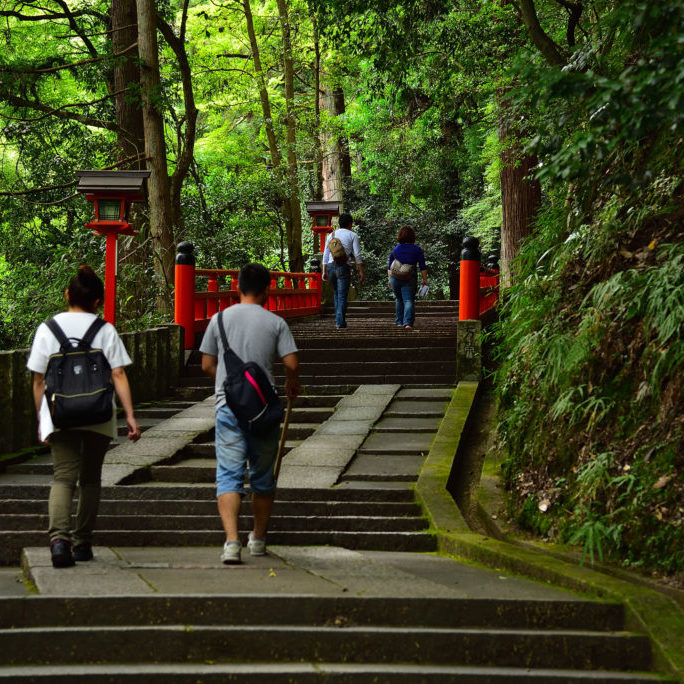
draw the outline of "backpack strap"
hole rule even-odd
[[[104,326],[107,323],[102,319],[97,317],[89,327],[84,335],[81,340],[81,344],[90,348],[92,344],[94,338],[97,334]]]
[[[65,348],[70,346],[69,340],[61,328],[56,322],[55,317],[44,322],[48,328],[53,334],[56,338],[60,345],[60,348],[65,347]]]
[[[240,358],[229,346],[226,333],[223,325],[221,311],[217,315],[217,323],[218,325],[222,343],[224,348],[224,361],[226,365],[226,372],[228,372],[228,364],[229,360],[241,364],[242,360]]]

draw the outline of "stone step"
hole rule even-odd
[[[161,420],[169,418],[179,413],[181,409],[172,407],[160,406],[152,406],[148,407],[135,408],[136,418],[146,419],[151,418]]]
[[[456,373],[456,358],[445,360],[443,355],[436,360],[428,360],[419,355],[409,353],[403,360],[384,360],[381,353],[371,351],[368,356],[374,360],[362,359],[358,361],[351,360],[347,361],[339,359],[334,355],[321,362],[309,363],[302,363],[300,370],[302,376],[316,376],[333,374],[337,376],[378,375],[382,374],[397,375],[410,373],[411,377],[427,375],[452,374]],[[274,368],[274,376],[283,376],[283,369],[281,364],[276,364]]]
[[[305,386],[315,387],[316,391],[320,391],[320,385],[334,385],[339,388],[344,382],[348,383],[350,390],[362,384],[399,384],[405,386],[440,385],[455,383],[456,378],[455,369],[452,373],[430,374],[414,374],[410,373],[365,375],[357,374],[364,369],[358,368],[355,375],[325,375],[315,376],[307,375],[305,371],[300,377],[300,382]],[[275,375],[276,387],[282,388],[284,382],[284,376]],[[327,372],[333,372],[335,368],[328,368]]]
[[[0,631],[0,661],[3,665],[22,664],[127,663],[238,661],[377,663],[407,662],[429,664],[582,669],[645,670],[651,665],[650,644],[645,637],[628,633],[586,632],[563,630],[535,630],[452,628],[351,626],[343,628],[334,626],[266,625],[191,625],[186,621],[181,625],[104,627],[18,628]]]
[[[599,672],[561,669],[519,668],[483,666],[450,666],[397,664],[313,663],[231,663],[224,664],[153,664],[120,665],[116,664],[96,665],[7,666],[0,670],[0,682],[26,683],[88,682],[92,684],[109,684],[113,682],[128,682],[158,684],[195,684],[199,681],[209,684],[222,684],[228,681],[249,684],[290,684],[294,682],[303,684],[333,681],[348,684],[375,684],[382,682],[409,684],[420,682],[476,684],[586,684],[650,684],[676,681],[644,673],[628,673],[603,670]]]
[[[360,515],[353,516],[329,515],[324,517],[318,514],[310,515],[300,514],[284,515],[277,506],[269,524],[269,538],[273,532],[300,532],[317,531],[406,532],[424,530],[429,526],[424,518],[401,516],[397,517]],[[214,503],[214,511],[205,515],[184,515],[176,514],[140,516],[136,515],[119,515],[99,514],[97,521],[97,534],[99,538],[101,532],[162,530],[169,531],[222,531],[222,525]],[[3,520],[3,529],[7,531],[29,531],[46,530],[48,526],[48,515],[4,515]],[[240,515],[240,530],[247,534],[252,527],[252,517],[247,515]]]
[[[441,346],[433,346],[419,349],[415,347],[405,346],[389,347],[385,348],[361,346],[336,349],[332,354],[330,349],[316,348],[306,348],[299,351],[299,359],[303,369],[310,364],[325,363],[361,363],[385,361],[406,363],[409,359],[412,363],[417,357],[422,361],[434,361],[447,362],[451,359],[456,357],[455,347],[445,345]],[[280,363],[274,367],[280,367]]]
[[[277,500],[275,512],[282,515],[322,516],[357,516],[361,515],[393,517],[404,516],[418,516],[421,512],[420,505],[414,502],[329,501],[325,500],[311,501],[283,501]],[[189,516],[200,515],[217,515],[216,499],[212,498],[203,500],[119,500],[105,499],[100,501],[99,511],[100,515],[129,515],[152,516],[179,515]],[[22,515],[47,515],[48,505],[46,500],[11,499],[0,501],[0,516]],[[246,514],[251,514],[251,502],[246,496],[242,504],[242,511]],[[35,525],[30,529],[41,529],[40,525]]]
[[[434,433],[384,433],[372,432],[363,443],[357,454],[382,455],[396,455],[401,456],[406,455],[427,454],[434,436]]]
[[[382,481],[387,482],[395,481],[416,482],[418,474],[424,462],[424,455],[398,455],[384,456],[370,455],[363,452],[357,455],[349,467],[342,475],[342,480]]]
[[[435,434],[439,426],[441,421],[441,417],[427,417],[417,418],[407,417],[403,418],[395,417],[382,417],[379,422],[374,425],[373,432],[382,433],[426,433]]]
[[[323,490],[312,488],[282,488],[277,490],[276,501],[320,501],[323,496],[327,501],[362,502],[415,502],[415,495],[410,487],[383,488],[373,485],[363,488],[357,487],[352,490],[341,486]],[[101,499],[115,499],[120,501],[137,500],[151,501],[160,500],[215,500],[215,489],[211,484],[189,484],[181,485],[172,484],[164,485],[154,485],[144,484],[121,486],[106,486],[102,488]],[[46,502],[50,488],[49,484],[11,485],[0,485],[0,499],[42,500]]]
[[[305,337],[296,336],[296,343],[300,350],[319,350],[330,353],[333,348],[334,350],[368,348],[382,350],[389,350],[395,347],[405,349],[423,349],[435,346],[452,349],[451,355],[455,355],[457,340],[454,330],[445,335],[427,337],[417,330],[412,333],[405,332],[400,335],[394,330],[390,330],[373,335],[368,331],[349,329],[339,332],[329,331],[325,334],[310,333]]]
[[[395,532],[389,531],[373,532],[363,531],[275,531],[268,536],[269,544],[276,546],[339,546],[347,549],[385,551],[431,552],[438,550],[435,538],[422,531]],[[97,530],[95,540],[96,544],[105,546],[154,547],[221,546],[225,539],[225,533],[216,529],[187,531],[151,530],[127,531]],[[0,565],[18,565],[22,548],[47,545],[47,534],[46,530],[20,531],[11,531],[1,530],[0,535]],[[249,530],[244,528],[241,532],[246,536]]]
[[[65,615],[71,627],[171,625],[175,624],[214,625],[229,623],[236,625],[265,625],[274,624],[324,626],[339,617],[339,625],[408,627],[412,625],[437,628],[489,627],[502,629],[589,630],[596,632],[616,632],[624,629],[624,610],[620,604],[576,598],[550,599],[435,596],[409,596],[401,597],[310,594],[305,602],[298,595],[225,593],[219,595],[185,594],[165,595],[153,594],[133,596],[56,596],[52,595],[0,598],[0,629],[65,627]]]

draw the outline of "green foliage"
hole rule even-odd
[[[582,545],[589,559],[610,557],[629,565],[676,573],[684,570],[682,416],[684,288],[684,254],[681,183],[683,68],[679,47],[684,36],[681,4],[647,2],[618,3],[601,18],[600,33],[576,51],[568,68],[558,71],[533,60],[520,61],[516,68],[520,82],[514,96],[518,112],[531,112],[538,135],[530,142],[542,161],[538,173],[548,198],[537,220],[535,235],[526,242],[516,265],[516,281],[508,293],[497,332],[498,367],[495,379],[501,401],[497,439],[507,454],[504,474],[512,496],[512,510],[522,525],[541,531],[530,515],[530,497],[547,500],[548,536]]]

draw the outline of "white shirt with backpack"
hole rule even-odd
[[[360,264],[363,262],[358,235],[354,231],[344,228],[337,228],[328,236],[323,256],[323,265],[335,262],[330,252],[329,243],[333,235],[340,240],[348,257],[355,263]]]
[[[43,322],[36,331],[27,363],[27,368],[34,372],[45,374],[50,356],[60,351],[60,344],[55,336]],[[98,332],[93,340],[93,347],[101,348],[112,369],[129,365],[132,363],[123,343],[116,330],[111,324],[106,323]],[[55,315],[55,320],[67,337],[81,339],[96,318],[95,314],[83,312],[63,312]],[[40,436],[43,441],[57,429],[53,424],[45,396],[44,396],[40,410],[39,423]],[[85,426],[82,428],[112,437],[116,437],[116,412],[114,411],[111,420],[105,423]]]

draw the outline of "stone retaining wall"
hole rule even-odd
[[[183,336],[182,328],[176,325],[166,325],[139,332],[122,333],[121,337],[133,362],[126,370],[132,390],[133,399],[136,404],[160,399],[167,395],[170,389],[177,386],[184,363]],[[37,444],[37,427],[32,395],[31,373],[25,368],[29,349],[0,351],[0,453],[9,453]]]

